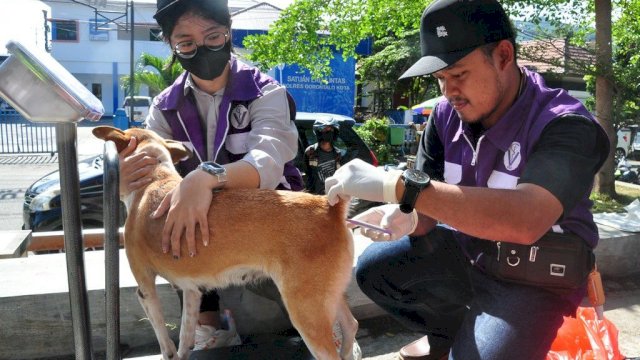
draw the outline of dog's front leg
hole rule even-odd
[[[137,293],[139,301],[143,308],[152,326],[158,340],[162,354],[164,359],[176,359],[177,353],[175,346],[169,335],[166,327],[161,304],[155,288],[155,282],[152,278],[146,287],[143,282],[139,287]]]
[[[178,356],[182,359],[186,359],[188,354],[193,348],[195,340],[195,331],[198,319],[198,316],[202,293],[196,289],[183,289],[183,304],[179,346],[178,351]]]

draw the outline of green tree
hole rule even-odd
[[[149,89],[150,95],[154,96],[158,94],[167,87],[172,84],[175,80],[184,70],[177,61],[171,64],[172,54],[164,59],[147,53],[142,53],[137,63],[134,75],[134,91],[137,95],[141,84],[146,85]],[[129,89],[130,75],[121,76],[121,86],[125,89]]]
[[[367,38],[380,39],[390,36],[400,39],[411,30],[419,29],[420,14],[431,1],[417,0],[297,0],[283,12],[267,34],[248,37],[243,44],[251,50],[250,59],[263,69],[269,69],[278,64],[296,64],[309,70],[316,79],[326,77],[330,72],[329,62],[333,55],[333,49],[343,53],[344,57],[356,57],[355,48],[360,41]],[[503,4],[511,17],[538,24],[547,22],[554,26],[554,31],[565,36],[570,29],[578,35],[572,38],[585,40],[580,35],[593,30],[597,17],[596,36],[601,40],[598,46],[600,50],[612,43],[615,48],[618,39],[624,39],[621,44],[637,44],[624,36],[637,37],[638,0],[615,0],[611,11],[612,0],[503,0]],[[602,56],[606,51],[600,53],[599,60],[591,70],[600,85],[596,91],[596,115],[608,132],[613,147],[614,139],[611,135],[612,123],[611,88],[616,69],[611,67],[611,57]],[[613,149],[605,168],[597,177],[596,190],[607,194],[616,194],[613,185]],[[612,38],[607,42],[607,27],[605,19],[611,19],[612,12],[617,19]],[[637,63],[638,56],[633,54],[635,47],[628,53],[630,62]],[[632,86],[638,84],[637,78],[627,79]]]
[[[619,4],[616,8],[624,7],[612,24],[612,36],[614,40],[612,52],[613,100],[613,109],[611,121],[615,130],[630,125],[640,125],[640,55],[638,51],[640,47],[640,25],[637,20],[640,15],[640,1],[625,1],[624,4]],[[596,78],[595,74],[585,77],[589,93],[595,94],[596,89]],[[593,98],[588,101],[591,108],[595,108],[595,99]]]
[[[247,57],[263,69],[270,69],[279,64],[295,64],[310,71],[315,78],[325,78],[330,72],[329,62],[333,57],[333,48],[340,52],[345,57],[356,57],[355,48],[363,39],[383,39],[391,35],[402,39],[409,31],[419,29],[420,18],[424,8],[433,1],[431,0],[298,0],[282,11],[279,18],[271,27],[268,33],[246,37],[243,44],[252,51]],[[538,23],[544,19],[559,26],[566,19],[584,18],[584,2],[577,0],[504,0],[504,4],[511,16]]]
[[[361,58],[358,62],[358,68],[359,82],[373,85],[372,95],[373,99],[372,112],[380,115],[383,111],[395,107],[391,102],[394,95],[401,95],[409,99],[409,104],[414,104],[439,95],[439,89],[435,80],[431,77],[417,77],[398,81],[398,79],[406,69],[418,60],[421,56],[419,44],[419,29],[414,29],[402,33],[398,36],[390,34],[375,41],[373,52],[370,56]]]
[[[387,118],[371,118],[361,126],[354,128],[356,132],[376,155],[376,157],[380,164],[387,164],[392,162],[391,150],[391,146],[388,141],[390,123]]]
[[[329,62],[333,57],[333,49],[340,51],[345,58],[356,57],[355,48],[361,41],[370,37],[380,39],[392,34],[399,37],[408,29],[418,29],[421,14],[425,5],[425,1],[349,0],[297,0],[283,11],[278,19],[272,26],[267,34],[250,36],[244,39],[244,45],[253,51],[248,57],[263,69],[270,69],[279,64],[295,64],[310,71],[315,78],[325,78],[330,72]]]

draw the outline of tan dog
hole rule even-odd
[[[190,154],[180,142],[163,139],[151,131],[135,128],[124,131],[111,127],[99,126],[92,131],[96,137],[114,142],[119,152],[126,147],[133,135],[138,141],[136,152],[143,151],[160,159],[159,164],[152,172],[153,181],[143,188],[128,194],[121,194],[127,205],[128,215],[125,226],[125,249],[132,272],[139,286],[138,297],[155,331],[164,359],[186,359],[194,343],[194,336],[202,289],[222,288],[232,284],[241,284],[266,276],[271,277],[277,286],[292,322],[316,359],[339,359],[332,337],[332,328],[335,321],[339,323],[343,334],[340,358],[351,359],[357,324],[343,296],[350,278],[353,259],[353,241],[351,232],[345,225],[345,200],[333,207],[329,206],[325,197],[299,192],[251,189],[222,190],[214,194],[208,216],[211,238],[208,246],[202,246],[198,232],[196,256],[174,259],[171,253],[163,253],[160,242],[164,219],[152,220],[151,215],[165,195],[182,180],[173,164]],[[183,309],[178,351],[168,335],[155,286],[155,277],[159,275],[183,290]],[[182,241],[181,253],[187,254],[186,241]]]

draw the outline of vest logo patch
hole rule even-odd
[[[240,104],[233,109],[230,118],[231,126],[237,129],[242,129],[248,126],[250,122],[248,109],[244,105]]]
[[[437,27],[436,28],[436,33],[438,37],[447,37],[448,35],[447,28],[446,30],[445,26],[439,26]]]
[[[504,165],[507,170],[512,171],[516,169],[519,165],[521,161],[521,146],[519,142],[513,142],[505,153],[504,156]]]

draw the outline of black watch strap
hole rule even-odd
[[[430,177],[425,173],[421,171],[413,169],[408,169],[403,173],[402,178],[404,182],[405,190],[399,205],[400,210],[404,213],[410,213],[414,210],[416,202],[420,192],[430,184]]]

